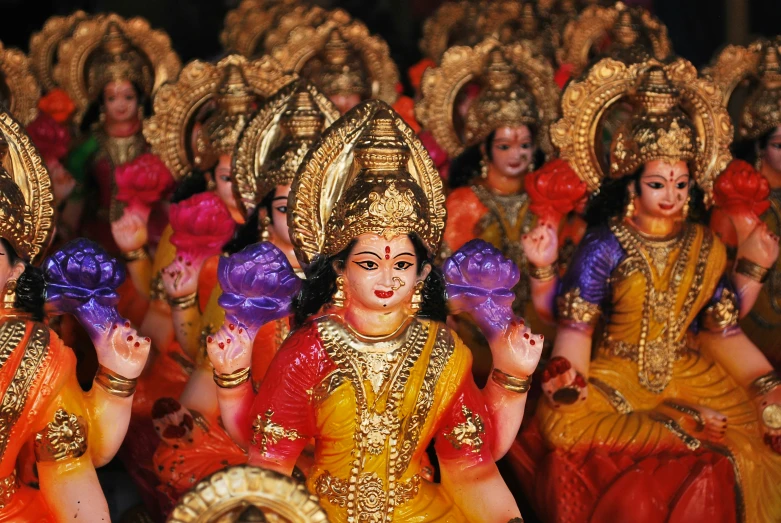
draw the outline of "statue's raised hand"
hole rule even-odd
[[[122,252],[130,252],[143,247],[148,243],[148,212],[145,214],[137,211],[125,209],[120,219],[111,223],[112,235],[116,244]]]
[[[251,366],[252,354],[253,336],[244,325],[226,322],[216,333],[206,338],[206,347],[209,358],[217,374],[231,374]]]
[[[261,326],[268,322],[287,317],[292,311],[292,300],[299,290],[301,283],[283,252],[268,241],[252,245],[229,257],[220,259],[218,267],[218,279],[223,292],[217,303],[226,311],[226,324],[240,325],[249,331],[252,339]]]
[[[779,251],[779,237],[773,234],[765,223],[761,222],[754,229],[743,243],[738,246],[738,258],[745,258],[754,263],[766,268],[772,267],[778,257]]]
[[[193,294],[198,290],[198,281],[200,269],[202,265],[197,265],[190,260],[182,256],[177,256],[174,261],[163,269],[161,273],[162,284],[166,294],[170,298],[179,298]]]
[[[546,267],[556,263],[558,256],[558,240],[556,230],[549,224],[543,224],[536,227],[530,232],[522,236],[521,243],[528,262],[537,267]]]

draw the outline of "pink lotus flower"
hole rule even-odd
[[[127,204],[131,210],[137,210],[147,215],[152,206],[164,199],[174,186],[174,180],[169,170],[159,157],[151,153],[144,153],[130,162],[119,166],[115,170],[115,181],[117,188],[116,199]]]
[[[218,196],[210,192],[198,194],[176,204],[172,204],[170,210],[170,224],[173,230],[170,242],[176,247],[178,255],[201,262],[210,256],[220,254],[222,247],[233,235],[236,225],[227,207]]]
[[[69,149],[71,138],[67,128],[61,124],[46,112],[41,111],[31,123],[27,127],[27,131],[33,142],[39,150],[45,162],[49,163],[53,160],[60,160],[65,157]]]

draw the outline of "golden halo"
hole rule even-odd
[[[21,210],[26,223],[25,236],[13,242],[21,246],[19,254],[32,262],[37,262],[47,249],[53,236],[54,222],[54,210],[50,176],[43,161],[21,123],[6,112],[0,112],[0,131],[8,145],[8,153],[5,158],[3,166],[13,179],[14,184],[18,187],[24,198],[25,208]],[[8,224],[4,222],[0,224],[0,231]],[[18,208],[11,212],[21,212]]]
[[[34,120],[38,113],[37,104],[41,95],[40,87],[32,71],[28,58],[22,51],[12,48],[5,48],[0,42],[0,68],[9,99],[7,108],[23,125],[27,125]]]
[[[327,523],[327,516],[315,497],[309,493],[305,486],[294,479],[270,470],[244,465],[240,465],[221,470],[202,480],[183,496],[168,518],[168,523],[209,523],[215,521],[235,521],[236,517],[249,507],[254,506],[260,509],[272,521],[284,523]]]
[[[334,123],[340,116],[339,112],[329,99],[307,80],[298,79],[283,87],[266,102],[244,131],[237,146],[232,172],[234,192],[238,207],[244,216],[248,216],[270,188],[269,185],[278,185],[271,180],[264,180],[263,167],[270,155],[279,144],[284,136],[281,126],[282,116],[292,105],[294,95],[302,88],[308,91],[320,113],[324,116],[324,129]]]
[[[144,60],[150,64],[154,77],[152,89],[147,95],[152,95],[164,82],[175,79],[181,68],[181,63],[177,54],[172,50],[170,38],[164,31],[152,29],[146,20],[138,17],[127,19],[113,13],[108,15],[82,19],[76,24],[70,36],[62,40],[58,48],[57,62],[53,70],[54,82],[66,91],[76,106],[73,122],[80,123],[90,102],[88,80],[88,71],[91,58],[100,45],[109,24],[113,23],[117,25],[123,34],[143,56]]]
[[[53,70],[59,44],[63,39],[71,35],[75,25],[89,16],[83,11],[79,10],[67,16],[53,16],[46,20],[42,29],[32,34],[29,43],[29,54],[31,66],[35,75],[42,86],[47,91],[57,87],[53,74]]]
[[[524,87],[530,91],[535,100],[540,118],[539,133],[541,150],[550,156],[553,152],[548,133],[549,125],[559,117],[560,90],[553,79],[554,72],[549,62],[535,54],[528,45],[521,43],[503,45],[495,38],[489,38],[474,47],[456,46],[447,51],[438,67],[428,69],[424,74],[421,84],[422,99],[417,104],[415,110],[416,117],[452,159],[457,156],[468,146],[457,131],[453,117],[457,96],[460,90],[471,81],[478,80],[485,74],[491,52],[498,48],[516,72],[520,73]]]
[[[291,31],[286,40],[271,49],[270,54],[281,63],[285,69],[300,72],[307,63],[324,49],[332,32],[336,30],[344,41],[359,55],[368,74],[370,97],[382,100],[390,104],[394,103],[398,97],[396,86],[399,81],[399,74],[396,65],[391,58],[388,44],[379,35],[372,35],[363,23],[354,19],[344,11],[338,9],[328,12],[326,20],[316,27],[308,26],[300,26]],[[311,79],[317,84],[317,78]]]
[[[276,46],[285,42],[292,31],[301,26],[316,27],[325,22],[331,12],[321,7],[314,5],[297,5],[292,9],[285,12],[280,16],[276,24],[266,32],[264,48],[270,50]]]
[[[237,53],[222,59],[216,64],[195,60],[186,65],[175,82],[170,82],[161,87],[153,99],[153,115],[145,120],[143,133],[153,152],[161,158],[175,177],[180,178],[185,176],[193,169],[194,159],[191,141],[192,129],[198,111],[211,99],[215,97],[225,69],[230,65],[238,66],[252,89],[262,99],[269,97],[276,91],[296,78],[295,74],[285,72],[276,61],[266,56],[252,62]]]
[[[269,48],[264,45],[266,35],[277,26],[281,16],[298,6],[297,0],[243,0],[238,7],[229,11],[226,15],[223,29],[220,35],[220,40],[225,50],[231,53],[237,53],[249,58],[260,56]]]
[[[698,76],[696,68],[689,62],[680,58],[666,65],[656,60],[629,65],[607,57],[591,67],[585,77],[569,83],[562,97],[562,117],[551,126],[551,139],[560,151],[561,158],[568,161],[577,174],[587,185],[591,192],[598,192],[602,180],[607,173],[596,153],[602,118],[613,105],[625,100],[631,94],[646,71],[653,66],[663,67],[666,77],[681,94],[682,107],[694,124],[698,135],[698,154],[693,175],[705,195],[707,205],[711,202],[714,180],[732,159],[729,148],[732,140],[733,127],[727,112],[723,107],[721,91],[710,81]]]
[[[360,104],[344,115],[325,131],[319,141],[309,153],[294,180],[290,191],[288,213],[288,226],[297,257],[305,264],[309,264],[323,251],[326,241],[326,226],[337,203],[357,174],[353,168],[353,150],[367,126],[379,111],[389,111],[393,117],[393,122],[411,153],[407,166],[408,172],[424,192],[430,211],[430,238],[422,239],[437,250],[441,243],[446,218],[445,199],[441,178],[426,150],[415,133],[389,105],[379,100],[370,100]]]

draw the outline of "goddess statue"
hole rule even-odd
[[[319,25],[304,25],[307,20],[305,12],[301,13],[301,18],[298,22],[291,20],[290,24],[296,27],[289,34],[286,39],[273,47],[268,53],[282,64],[283,69],[294,71],[311,81],[344,113],[361,101],[371,98],[379,99],[393,105],[398,95],[399,72],[391,57],[387,43],[379,36],[370,34],[367,27],[359,21],[351,18],[344,10],[328,11],[324,18],[316,18],[309,22]]]
[[[444,265],[451,308],[471,312],[485,330],[495,351],[493,379],[480,391],[472,380],[470,351],[444,323],[446,312],[443,275],[433,264],[442,239],[446,213],[441,181],[413,130],[386,104],[375,100],[361,103],[326,130],[297,173],[289,200],[290,235],[307,277],[299,294],[292,269],[281,263],[247,273],[243,263],[225,261],[224,307],[227,321],[206,345],[214,369],[223,424],[239,445],[249,449],[249,463],[289,474],[306,444],[314,437],[316,456],[306,484],[316,494],[331,521],[520,521],[520,514],[494,463],[506,450],[521,422],[530,379],[540,355],[542,340],[511,313],[512,287],[519,275],[516,267],[486,242],[471,242]],[[251,387],[251,338],[259,323],[284,313],[295,295],[296,328],[280,347],[256,395]],[[420,477],[421,457],[434,439],[443,482],[439,486]],[[268,300],[283,304],[287,295],[288,305],[274,308]]]
[[[516,289],[516,307],[533,329],[551,339],[553,335],[537,320],[530,302],[527,264],[521,245],[521,237],[529,232],[535,223],[526,186],[530,180],[529,173],[541,165],[544,157],[553,153],[548,136],[548,127],[558,114],[559,91],[553,80],[553,67],[523,44],[503,46],[495,39],[490,38],[475,47],[454,47],[445,54],[440,65],[427,71],[423,78],[421,99],[416,112],[418,119],[452,158],[449,173],[450,192],[446,201],[449,219],[444,234],[444,257],[455,251],[474,238],[486,240],[496,246],[520,268],[522,277]],[[458,333],[475,353],[477,376],[486,377],[490,367],[488,348],[470,322],[463,321]],[[457,121],[454,102],[460,89],[470,81],[479,83],[479,92],[466,111],[462,122]],[[576,192],[568,196],[571,202],[584,199],[585,187],[576,180]],[[550,224],[558,229],[560,222]]]
[[[774,521],[780,518],[781,452],[781,382],[769,363],[739,328],[737,320],[751,309],[761,286],[743,268],[729,274],[725,245],[697,220],[712,201],[714,178],[729,163],[732,128],[718,89],[682,58],[665,65],[655,60],[629,65],[606,58],[595,65],[586,77],[569,85],[562,98],[563,117],[551,128],[552,140],[594,194],[586,217],[593,226],[582,240],[565,276],[532,279],[534,300],[541,316],[559,320],[553,357],[544,369],[542,388],[547,401],[541,401],[532,424],[521,435],[513,460],[542,519],[548,521]],[[599,119],[609,113],[609,106],[628,97],[636,109],[631,119],[614,134],[609,161],[602,163],[593,150],[599,138]],[[748,265],[770,266],[778,256],[778,238],[761,226],[739,248]],[[529,262],[539,268],[555,263],[557,239],[548,229],[536,228],[523,243]]]
[[[53,197],[47,172],[40,157],[18,121],[0,111],[0,284],[4,293],[0,309],[0,374],[2,385],[2,416],[0,423],[0,521],[21,522],[107,521],[110,512],[94,469],[111,461],[127,431],[136,379],[143,367],[149,350],[149,339],[143,338],[116,312],[117,286],[125,276],[121,266],[93,243],[81,240],[68,245],[45,261],[43,270],[37,266],[49,244],[54,226]],[[86,328],[94,344],[100,365],[90,392],[84,393],[75,377],[75,355],[44,322],[44,296],[48,314],[73,314]],[[24,470],[35,470],[36,477],[24,478]],[[38,488],[29,487],[27,481],[36,481]]]
[[[751,203],[759,203],[763,211],[743,212],[738,208],[725,209],[730,221],[714,228],[727,245],[738,250],[735,258],[740,258],[739,247],[761,219],[775,235],[781,233],[781,145],[781,36],[771,40],[759,40],[746,47],[729,46],[720,53],[706,73],[724,92],[723,106],[739,110],[737,138],[739,142],[736,148],[746,161],[752,162],[757,170],[767,181],[769,191],[760,198],[752,194]],[[741,323],[741,327],[749,338],[763,351],[777,369],[781,367],[781,354],[777,341],[776,329],[781,327],[781,269],[777,260],[774,266],[756,267],[756,277],[764,282],[764,287],[753,309]],[[745,93],[740,87],[743,83],[749,85],[749,92]],[[747,94],[741,103],[741,94]],[[763,205],[760,200],[770,200]]]

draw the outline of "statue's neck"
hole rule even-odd
[[[393,310],[386,312],[378,312],[375,310],[368,310],[353,304],[348,303],[344,310],[343,319],[356,333],[368,337],[376,337],[387,336],[398,331],[403,324],[409,320],[410,313],[405,307],[399,306]]]
[[[489,164],[488,175],[485,181],[485,185],[495,193],[502,195],[509,195],[522,193],[524,189],[524,176],[507,176],[503,174],[491,164]]]
[[[683,224],[683,220],[672,218],[663,218],[647,216],[642,214],[637,214],[629,220],[632,226],[642,234],[650,238],[659,239],[665,239],[676,235],[681,229]]]

